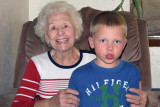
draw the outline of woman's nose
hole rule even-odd
[[[63,35],[63,31],[64,33],[63,28],[58,28],[58,34],[59,36]]]

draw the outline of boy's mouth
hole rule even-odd
[[[113,57],[113,54],[107,54],[106,57],[106,59],[113,59],[114,55]]]

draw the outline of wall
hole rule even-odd
[[[113,10],[119,5],[121,0],[64,0],[62,1],[67,1],[69,3],[74,5],[78,10],[82,8],[82,7],[89,6],[96,9],[105,10]],[[36,16],[37,17],[39,12],[43,6],[49,2],[53,1],[57,1],[55,0],[29,0],[29,20],[33,20]],[[130,9],[129,5],[130,1],[131,0],[125,0],[123,5],[123,9],[126,11],[129,11]]]
[[[29,17],[28,16],[28,0],[7,0],[0,0],[0,88],[0,94],[11,88],[12,88],[13,81],[14,75],[14,70],[16,58],[19,41],[21,31],[22,27],[22,24],[27,21]]]
[[[148,28],[149,35],[160,35],[160,13],[159,8],[160,10],[160,0],[143,0],[144,9],[143,14],[143,18],[145,18],[147,20]],[[151,64],[152,84],[152,88],[160,88],[160,81],[159,83],[160,79],[159,80],[160,72],[160,47],[150,47],[150,52]]]
[[[160,80],[159,75],[160,77],[160,47],[151,47],[149,48],[150,52],[151,64],[151,68],[152,82],[152,88],[160,88],[160,82],[159,82]]]

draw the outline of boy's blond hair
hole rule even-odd
[[[113,26],[118,26],[122,27],[125,37],[127,37],[127,25],[125,20],[122,15],[121,15],[118,13],[116,13],[112,11],[106,11],[102,12],[96,15],[91,22],[90,27],[90,36],[93,36],[95,33],[97,29],[100,25]]]

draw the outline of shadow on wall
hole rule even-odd
[[[14,33],[15,31],[18,35],[17,31],[18,31],[17,25],[20,23],[17,23],[19,20],[16,22],[13,20],[15,17],[14,15],[14,18],[12,17],[15,12],[11,11],[11,9],[14,9],[9,5],[13,5],[14,6],[12,2],[7,2],[4,0],[2,1],[4,2],[0,3],[0,94],[4,93],[5,92],[13,87],[14,67],[15,66],[16,54],[18,46],[18,42],[14,40],[19,40],[18,36]],[[16,24],[13,23],[15,22]]]
[[[2,33],[0,33],[0,35],[2,38],[0,40],[0,44],[1,42],[0,47],[0,86],[1,84],[0,88],[1,86],[0,90],[0,94],[4,93],[7,90],[11,88],[12,88],[13,74],[12,70],[13,68],[12,59],[13,61],[12,57],[13,59],[13,51],[11,50],[14,50],[10,47],[12,47],[11,37],[10,39],[9,36],[3,37]]]

